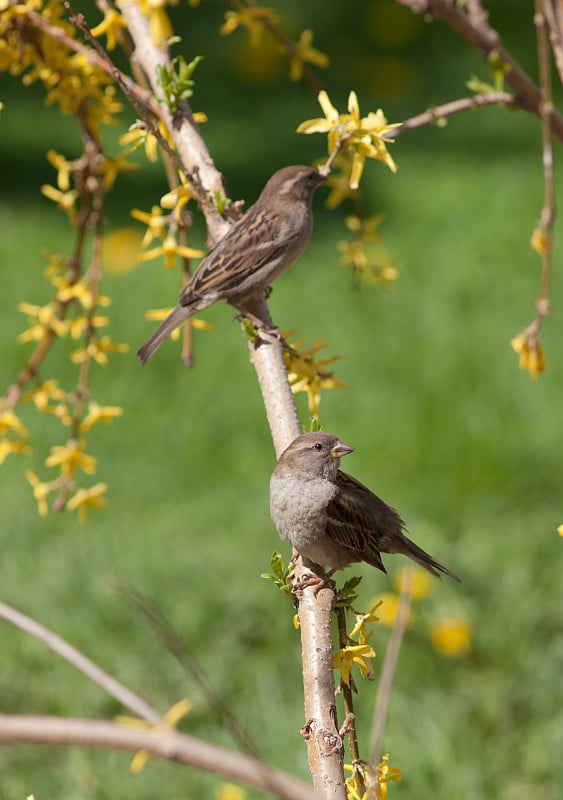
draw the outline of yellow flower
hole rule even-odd
[[[379,243],[382,242],[382,237],[378,230],[384,219],[384,214],[377,214],[367,218],[360,217],[356,215],[350,215],[345,218],[345,223],[348,229],[361,236],[362,239]]]
[[[328,146],[331,153],[345,141],[345,150],[351,154],[352,159],[348,181],[351,189],[357,189],[363,171],[365,158],[372,158],[382,161],[394,172],[398,169],[387,149],[387,144],[393,141],[388,134],[401,123],[389,124],[381,108],[376,112],[369,112],[366,117],[360,117],[359,105],[355,92],[350,92],[348,100],[348,114],[340,114],[332,104],[325,90],[318,94],[318,100],[326,118],[318,118],[306,121],[299,125],[296,132],[308,134],[320,132],[328,134]]]
[[[83,420],[80,426],[80,431],[85,432],[88,430],[95,424],[100,421],[107,424],[111,422],[115,417],[120,416],[124,413],[122,407],[112,406],[100,406],[94,402],[90,402],[88,413]]]
[[[344,200],[354,197],[356,190],[350,188],[348,176],[351,170],[351,161],[340,154],[334,161],[334,166],[340,167],[342,171],[336,172],[331,172],[327,180],[327,185],[330,191],[325,201],[325,206],[329,209],[333,209],[340,205]]]
[[[384,593],[377,596],[376,601],[381,604],[378,609],[379,621],[380,624],[386,627],[393,627],[397,613],[399,604],[399,596],[392,593]],[[410,611],[409,613],[409,620],[410,618]]]
[[[510,340],[512,348],[519,356],[519,367],[528,371],[532,378],[536,379],[539,374],[545,372],[545,359],[544,352],[536,333],[527,330]]]
[[[140,5],[143,14],[149,17],[149,27],[153,43],[158,47],[164,45],[173,34],[173,30],[168,15],[164,9],[168,5],[177,5],[177,0],[141,0]]]
[[[0,436],[9,432],[13,432],[20,436],[25,438],[29,435],[27,430],[15,413],[9,409],[0,413]]]
[[[377,767],[364,762],[352,765],[344,764],[344,770],[352,773],[351,777],[346,779],[346,784],[349,800],[384,800],[388,797],[386,784],[390,781],[397,781],[403,779],[401,770],[389,765],[389,755],[384,755]],[[361,795],[357,778],[361,774],[364,791]]]
[[[72,497],[68,501],[66,505],[67,509],[71,511],[78,509],[78,518],[81,523],[85,522],[89,508],[103,508],[107,505],[106,500],[102,496],[108,488],[106,483],[100,482],[88,489],[78,489]]]
[[[375,612],[378,611],[383,601],[379,599],[366,614],[356,614],[356,624],[350,633],[349,638],[353,639],[356,634],[363,629],[366,624],[378,622],[380,616],[376,616]]]
[[[256,47],[260,44],[265,27],[279,23],[280,19],[271,8],[255,6],[244,6],[234,11],[229,11],[225,13],[225,23],[220,27],[220,35],[228,35],[241,26],[245,27],[248,32],[251,46]]]
[[[112,351],[124,353],[129,351],[128,345],[124,344],[114,343],[109,336],[103,336],[97,341],[90,341],[87,346],[78,349],[72,352],[71,357],[72,363],[81,363],[89,358],[93,358],[96,362],[102,366],[107,365],[108,361],[107,353]]]
[[[462,617],[449,617],[435,621],[432,625],[430,631],[431,640],[434,646],[437,650],[445,655],[457,658],[463,658],[470,652],[472,644],[472,626],[466,618]]]
[[[61,337],[65,336],[68,330],[68,322],[60,319],[59,311],[56,305],[52,303],[47,304],[44,306],[38,306],[24,302],[18,303],[18,310],[27,315],[30,327],[17,337],[19,342],[38,341],[42,339],[49,330]]]
[[[541,227],[537,227],[532,234],[530,243],[532,248],[541,255],[544,256],[547,248],[547,241],[548,241],[545,229]]]
[[[329,64],[329,60],[328,56],[312,46],[313,34],[311,30],[304,30],[301,34],[298,42],[296,42],[290,52],[290,80],[295,81],[300,80],[303,74],[303,66],[306,61],[322,68],[326,68]]]
[[[127,156],[123,154],[113,158],[105,157],[99,167],[99,171],[103,178],[103,185],[107,192],[112,188],[119,173],[124,172],[131,172],[139,169],[139,165],[127,161]]]
[[[557,531],[557,532],[560,537],[563,537],[563,524],[562,524],[558,526]]]
[[[76,212],[76,204],[78,197],[78,193],[76,190],[60,191],[49,185],[46,184],[41,187],[41,193],[46,197],[56,203],[61,210],[68,214],[71,223],[74,223]]]
[[[29,454],[31,451],[31,447],[25,443],[17,440],[3,439],[5,440],[0,441],[0,464],[3,464],[8,455],[15,453]]]
[[[411,589],[411,596],[413,600],[422,600],[431,594],[435,588],[435,583],[429,573],[414,567],[408,566],[400,569],[396,574],[393,583],[398,594],[402,592],[407,580],[412,580]],[[407,573],[411,573],[412,577],[410,579]]]
[[[373,669],[369,659],[374,658],[376,654],[373,648],[366,644],[359,644],[357,645],[350,645],[341,649],[334,655],[333,662],[333,667],[340,670],[342,679],[349,687],[350,683],[350,673],[355,662],[358,665],[362,676],[373,680]]]
[[[116,717],[115,721],[119,724],[138,729],[152,729],[155,734],[167,733],[171,728],[176,728],[180,720],[191,711],[193,703],[184,697],[172,707],[164,716],[161,724],[156,725],[140,719],[121,715]],[[139,750],[134,756],[130,765],[130,770],[136,774],[142,770],[149,758],[149,753],[145,750]]]
[[[103,304],[103,299],[99,296],[95,296],[90,285],[83,279],[71,283],[64,278],[56,277],[52,281],[53,285],[58,288],[57,295],[57,299],[62,303],[67,303],[76,298],[86,310],[90,310],[98,303]]]
[[[72,478],[77,467],[79,467],[88,474],[93,474],[96,469],[96,458],[83,452],[85,444],[83,440],[78,441],[74,439],[70,439],[66,445],[51,447],[51,454],[45,461],[46,467],[60,467],[62,475],[68,478]]]
[[[241,787],[228,783],[221,783],[216,790],[216,796],[217,800],[246,800],[247,794]]]
[[[49,400],[62,401],[67,400],[67,393],[59,387],[57,381],[53,379],[49,379],[41,384],[37,387],[24,395],[23,400],[26,402],[33,400],[35,407],[42,412],[48,409]]]
[[[51,149],[47,153],[47,159],[57,171],[57,181],[58,189],[62,192],[67,192],[70,188],[70,179],[73,170],[74,164],[66,160],[62,155]]]
[[[139,259],[144,261],[163,256],[165,260],[166,266],[170,269],[174,268],[177,256],[189,259],[203,257],[204,251],[179,245],[176,240],[173,234],[169,233],[164,240],[162,245],[140,254]]]
[[[131,216],[147,225],[147,230],[143,238],[142,243],[143,248],[149,246],[155,238],[165,239],[166,233],[166,229],[170,215],[163,215],[160,206],[154,205],[149,213],[134,209],[131,212]]]
[[[96,37],[106,35],[106,49],[111,52],[122,39],[121,33],[121,29],[126,27],[126,22],[119,12],[115,9],[111,7],[105,10],[103,19],[98,25],[91,29],[92,35]]]
[[[26,470],[25,474],[28,481],[32,487],[34,496],[38,504],[38,512],[41,517],[46,516],[48,512],[47,498],[48,494],[52,489],[48,483],[41,482],[37,475],[32,470]]]
[[[288,373],[288,379],[293,393],[307,392],[309,410],[312,416],[317,416],[320,402],[320,393],[322,389],[343,388],[345,384],[324,368],[341,357],[337,356],[327,359],[317,359],[316,355],[319,351],[327,346],[319,336],[311,348],[301,350],[297,349],[305,339],[302,338],[296,341],[290,348],[284,352],[284,359]]]
[[[110,321],[108,317],[97,315],[89,316],[82,315],[68,321],[70,334],[73,339],[79,339],[88,329],[101,327],[109,325]]]
[[[181,222],[181,212],[183,207],[189,202],[192,197],[192,192],[190,184],[181,177],[182,183],[178,187],[164,195],[160,200],[160,204],[163,209],[173,210],[175,219],[179,222]]]

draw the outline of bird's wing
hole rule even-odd
[[[255,211],[253,206],[242,219],[233,225],[229,231],[206,256],[193,276],[181,292],[179,301],[182,306],[190,305],[206,295],[217,295],[219,299],[240,286],[241,282],[247,280],[265,265],[281,257],[287,246],[286,242],[272,236],[273,220],[271,214],[259,210]]]
[[[385,531],[394,530],[402,531],[403,523],[395,510],[375,495],[366,487],[350,475],[339,470],[336,481],[340,491],[327,507],[327,534],[336,542],[357,554],[357,561],[364,561],[386,572],[380,553],[380,544],[385,535]]]

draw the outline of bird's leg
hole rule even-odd
[[[262,332],[272,336],[283,342],[283,338],[276,327],[265,322],[256,315],[245,306],[238,306],[234,306],[241,316],[247,319],[254,327],[258,332]]]

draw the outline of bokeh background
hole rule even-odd
[[[533,316],[541,263],[528,244],[542,205],[541,132],[535,117],[486,108],[402,137],[391,150],[400,168],[395,176],[379,163],[368,164],[363,185],[368,213],[385,213],[381,231],[401,273],[391,290],[357,285],[339,261],[337,241],[350,236],[343,223],[348,209],[324,210],[322,189],[316,196],[314,237],[307,254],[275,285],[270,308],[281,330],[298,328],[309,344],[319,335],[329,343],[326,354],[343,356],[334,368],[348,388],[324,393],[320,409],[323,426],[357,448],[345,467],[400,510],[414,539],[463,577],[462,586],[436,581],[431,595],[416,605],[399,664],[384,747],[404,778],[388,790],[397,799],[555,800],[561,796],[563,738],[561,541],[555,529],[563,520],[562,490],[563,286],[557,241],[552,289],[553,312],[542,335],[549,369],[536,382],[519,369],[508,342]],[[124,406],[125,416],[96,431],[89,449],[98,459],[97,479],[109,482],[109,506],[80,525],[70,512],[39,519],[23,467],[46,476],[43,459],[63,437],[55,423],[25,407],[21,416],[33,435],[34,455],[7,459],[0,484],[1,597],[53,629],[163,711],[185,695],[195,704],[181,728],[227,746],[234,746],[194,682],[163,647],[135,609],[113,590],[117,579],[144,593],[170,621],[268,761],[306,777],[298,634],[291,625],[292,610],[285,597],[261,577],[278,542],[268,514],[268,479],[275,460],[260,397],[241,332],[224,304],[205,312],[214,330],[196,335],[196,366],[191,372],[181,366],[178,345],[169,344],[142,370],[133,353],[153,327],[143,319],[146,308],[173,304],[180,278],[153,261],[122,272],[118,249],[101,287],[112,297],[113,337],[132,349],[93,371],[92,386],[99,403]],[[326,153],[323,137],[295,135],[297,124],[320,113],[308,85],[288,83],[286,60],[250,48],[244,31],[225,39],[217,34],[229,4],[205,1],[200,8],[170,10],[186,58],[206,54],[197,72],[193,108],[208,113],[204,133],[214,159],[227,178],[230,196],[251,202],[273,170],[290,163],[308,163]],[[278,3],[288,35],[314,28],[316,46],[330,56],[331,67],[320,75],[337,107],[343,108],[350,88],[357,89],[363,113],[382,106],[389,120],[397,122],[432,105],[467,94],[464,83],[474,72],[487,81],[487,68],[468,46],[438,22],[431,24],[389,1],[335,3]],[[76,122],[43,105],[42,92],[3,75],[0,88],[5,107],[0,122],[2,313],[0,320],[0,373],[5,387],[14,379],[30,352],[15,341],[25,324],[16,302],[46,303],[51,296],[42,276],[42,247],[68,254],[73,240],[65,218],[38,191],[55,176],[44,155],[51,147],[71,158],[81,150]],[[0,799],[35,795],[36,799],[214,797],[219,780],[168,764],[150,762],[139,777],[129,773],[127,755],[73,749],[20,746],[0,749]],[[122,709],[40,644],[2,623],[0,655],[0,707],[4,711],[108,718]],[[108,231],[131,227],[130,208],[148,210],[166,190],[161,165],[145,165],[139,172],[123,175],[108,204]],[[499,0],[487,4],[510,52],[536,75],[532,3],[507,4]],[[429,631],[446,617],[468,622],[472,634],[470,651],[452,658],[432,645]],[[405,564],[400,557],[386,557],[389,578],[365,566],[357,606],[366,611],[378,594],[391,591],[393,573]],[[70,386],[75,376],[64,343],[51,353],[42,373]],[[376,687],[362,680],[356,709],[364,743],[367,739]],[[381,663],[389,629],[378,627],[373,642]],[[106,134],[111,149],[133,116]],[[193,243],[205,241],[201,220],[196,219]],[[307,405],[299,398],[301,421],[307,425]],[[94,25],[100,15],[83,3]]]

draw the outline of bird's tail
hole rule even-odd
[[[178,305],[161,324],[152,335],[140,348],[136,353],[142,365],[148,360],[172,332],[180,325],[190,317],[192,312],[186,307]]]
[[[396,552],[400,552],[412,559],[426,569],[435,576],[440,577],[439,572],[447,575],[454,580],[461,583],[461,579],[455,574],[419,547],[407,537],[403,535],[401,539],[401,549],[397,548]]]

